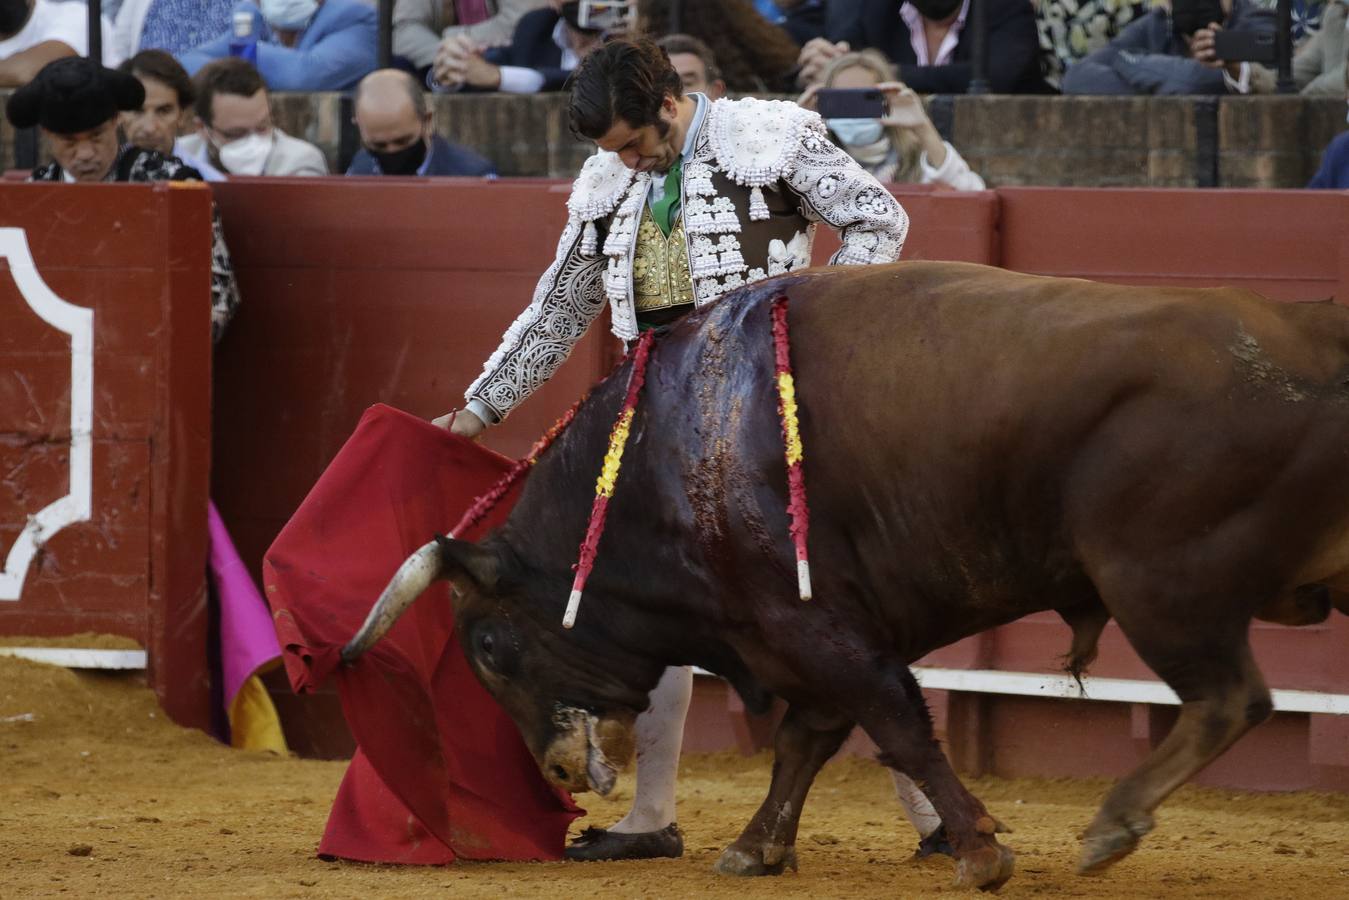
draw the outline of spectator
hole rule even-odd
[[[1308,185],[1310,189],[1333,189],[1338,190],[1349,189],[1349,131],[1344,131],[1334,138],[1324,151],[1321,166]],[[1343,84],[1346,91],[1346,98],[1349,98],[1349,70],[1346,70],[1346,78]]]
[[[650,36],[673,33],[672,8],[679,8],[679,31],[703,41],[711,49],[729,91],[741,93],[785,92],[791,90],[791,74],[800,48],[787,32],[765,20],[748,0],[643,0],[639,5],[639,29]]]
[[[1039,0],[1035,5],[1039,41],[1047,81],[1056,88],[1061,86],[1063,74],[1068,67],[1092,53],[1105,48],[1127,24],[1146,13],[1151,3],[1145,0]]]
[[[547,0],[396,0],[393,13],[393,52],[409,60],[423,76],[434,63],[438,49],[446,39],[464,37],[476,45],[487,48],[503,46],[510,43],[518,21],[528,12],[546,5]]]
[[[835,33],[808,43],[801,51],[799,84],[812,83],[831,59],[853,50],[872,48],[882,51],[897,66],[900,80],[918,93],[965,94],[972,76],[972,40],[966,27],[971,0],[859,0],[854,15],[832,23]],[[1044,80],[1034,10],[1029,0],[986,0],[988,62],[987,77],[993,93],[1046,93],[1052,90]]]
[[[1221,68],[1207,64],[1217,60],[1196,58],[1195,45],[1212,50],[1211,24],[1233,31],[1273,32],[1274,16],[1248,0],[1173,0],[1171,11],[1158,7],[1128,26],[1104,49],[1096,52],[1070,67],[1062,80],[1065,94],[1135,94],[1140,95],[1227,94],[1230,79]]]
[[[910,88],[896,81],[894,69],[877,50],[868,50],[835,58],[823,71],[820,81],[810,86],[797,102],[800,106],[815,109],[815,96],[819,88],[879,88],[886,94],[887,110],[883,119],[826,119],[825,123],[836,142],[866,170],[882,182],[914,182],[940,185],[957,190],[984,190],[986,185],[949,142],[943,140],[926,114],[920,97]]]
[[[177,159],[131,145],[119,148],[117,137],[118,113],[140,109],[144,102],[144,89],[136,78],[81,57],[67,57],[49,63],[28,84],[12,93],[6,107],[7,120],[17,128],[39,127],[51,149],[54,162],[34,170],[29,180],[74,183],[184,181],[201,181],[197,172]],[[212,304],[212,339],[218,339],[238,306],[238,292],[218,216],[213,218]]]
[[[1292,76],[1300,93],[1311,96],[1340,96],[1344,91],[1347,44],[1346,37],[1346,0],[1331,0],[1321,11],[1320,30],[1311,31],[1292,59]],[[1196,31],[1194,57],[1211,66],[1222,66],[1228,76],[1227,85],[1239,93],[1275,93],[1277,89],[1277,73],[1273,68],[1254,63],[1228,63],[1218,59],[1213,44],[1213,35],[1221,28]]]
[[[180,145],[192,156],[204,156],[215,166],[230,175],[269,176],[319,176],[328,174],[327,163],[321,151],[313,145],[293,137],[273,125],[267,86],[256,69],[243,59],[228,57],[208,64],[197,75],[194,82],[196,94],[194,105],[198,126],[197,133],[183,138]]]
[[[176,58],[231,28],[231,14],[236,0],[124,0],[117,10],[113,29],[115,45],[120,58],[131,58],[143,48],[165,50]]]
[[[529,13],[520,19],[509,47],[486,49],[464,36],[448,38],[441,45],[430,78],[434,87],[444,90],[471,89],[525,94],[561,90],[580,60],[599,44],[602,34],[599,30],[579,27],[578,19],[580,2],[574,1],[549,0],[548,6]]]
[[[495,176],[495,170],[490,162],[469,149],[452,144],[434,132],[432,112],[427,107],[426,96],[419,82],[406,72],[394,69],[383,69],[370,74],[358,84],[354,102],[354,120],[360,134],[362,144],[346,175]]]
[[[176,157],[197,171],[208,181],[224,181],[224,175],[203,157],[191,154],[182,145],[179,135],[188,129],[192,117],[195,92],[190,78],[180,64],[164,50],[144,50],[123,62],[118,71],[135,76],[143,86],[145,99],[140,109],[121,113],[121,127],[131,144],[144,150],[155,150],[167,157]]]
[[[703,41],[686,34],[671,34],[657,40],[656,44],[665,50],[675,70],[679,75],[685,92],[701,92],[713,101],[726,96],[726,85],[722,79],[711,50]]]
[[[0,0],[0,88],[17,87],[28,83],[48,63],[60,58],[86,55],[88,50],[88,10],[85,4],[77,2],[54,2],[50,0]],[[104,40],[102,57],[106,65],[114,65],[120,60],[111,44],[112,26],[105,16],[102,21]]]
[[[254,17],[253,32],[257,37],[257,68],[271,89],[282,91],[343,91],[351,88],[364,76],[375,69],[378,35],[376,11],[372,5],[361,0],[261,0],[261,8],[246,0],[236,5],[235,10],[251,12]],[[194,74],[210,61],[227,57],[233,33],[227,29],[219,37],[184,54],[181,60],[187,70]]]

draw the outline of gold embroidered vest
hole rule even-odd
[[[652,216],[649,205],[644,204],[638,228],[632,267],[632,286],[635,309],[639,313],[646,313],[694,303],[694,297],[682,211],[676,218],[668,237],[662,233]]]

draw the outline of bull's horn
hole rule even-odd
[[[438,543],[433,540],[414,552],[399,568],[373,607],[359,631],[339,653],[343,662],[350,663],[354,661],[384,636],[413,602],[443,571],[443,560]]]

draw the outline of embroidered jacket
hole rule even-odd
[[[115,182],[145,183],[163,181],[202,181],[200,172],[173,156],[164,156],[157,151],[140,149],[128,144],[120,150],[113,166],[105,180]],[[239,294],[218,211],[212,203],[212,268],[211,325],[213,342],[218,341],[239,306]],[[61,182],[64,176],[63,169],[58,163],[53,163],[33,169],[29,181]]]
[[[788,102],[748,99],[712,102],[682,173],[682,212],[695,304],[700,307],[741,285],[809,266],[815,225],[822,220],[840,232],[842,245],[829,264],[887,263],[898,258],[908,227],[907,215],[892,195],[828,138],[820,116]],[[635,242],[652,175],[629,170],[613,152],[598,152],[585,163],[568,200],[569,215],[552,264],[540,278],[529,307],[508,327],[502,342],[466,395],[470,409],[488,421],[499,421],[554,373],[607,303],[611,305],[613,334],[627,342],[639,333],[632,289],[632,263]]]

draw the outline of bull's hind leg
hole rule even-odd
[[[1114,786],[1085,834],[1078,872],[1096,874],[1135,849],[1140,838],[1153,828],[1152,812],[1168,795],[1234,743],[1243,734],[1272,713],[1271,696],[1252,657],[1245,633],[1246,623],[1237,628],[1231,623],[1208,623],[1181,628],[1180,623],[1152,623],[1145,629],[1120,623],[1141,657],[1177,694],[1182,701],[1179,718],[1167,736],[1137,769]]]
[[[795,842],[802,807],[810,787],[823,764],[836,752],[851,730],[853,723],[835,716],[821,716],[793,704],[788,709],[775,735],[775,755],[769,792],[761,807],[739,837],[723,851],[715,867],[720,873],[747,876],[780,874],[786,866],[796,870]]]
[[[909,669],[901,664],[890,668],[891,677],[884,679],[879,696],[868,698],[859,715],[859,722],[881,749],[880,762],[913,778],[941,816],[956,862],[956,881],[957,886],[996,890],[1013,875],[1015,857],[1010,849],[999,844],[994,836],[998,824],[979,800],[967,791],[954,772],[933,736],[931,721],[919,688]]]

